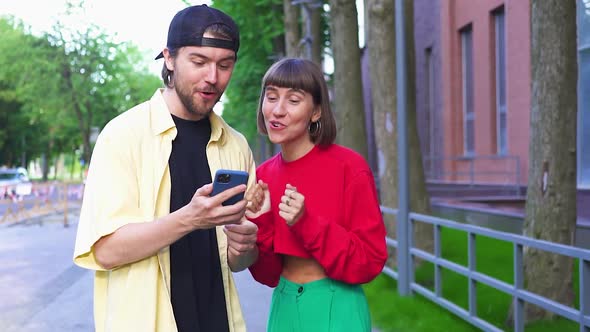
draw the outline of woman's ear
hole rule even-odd
[[[311,122],[318,122],[321,117],[321,109],[318,105],[317,107],[314,107],[314,110],[311,117]]]

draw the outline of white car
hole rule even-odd
[[[22,168],[0,168],[0,198],[8,198],[14,196],[23,196],[30,195],[32,191],[32,183],[29,179],[26,169]]]

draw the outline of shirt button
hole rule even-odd
[[[298,293],[302,293],[303,292],[303,288],[301,285],[298,289]]]

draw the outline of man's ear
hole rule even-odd
[[[163,54],[166,66],[169,71],[174,71],[174,59],[170,54],[168,47],[164,48],[163,52],[162,52]]]

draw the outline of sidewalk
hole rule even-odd
[[[56,331],[79,332],[94,332],[92,300],[93,292],[93,272],[74,266],[72,259],[78,217],[74,212],[67,216],[71,225],[65,229],[63,225],[63,215],[56,214],[17,224],[0,224],[0,291],[0,332],[52,332]],[[253,332],[266,332],[266,325],[271,299],[272,289],[255,282],[247,270],[234,274],[248,331]]]
[[[57,331],[80,332],[93,332],[92,303],[93,276],[92,272],[79,268],[72,263],[72,257],[76,228],[77,215],[70,215],[69,219],[72,224],[67,228],[63,228],[63,215],[51,215],[33,222],[9,225],[0,224],[0,299],[0,332],[52,332]],[[272,290],[254,281],[247,270],[234,275],[240,296],[248,331],[265,331]]]

